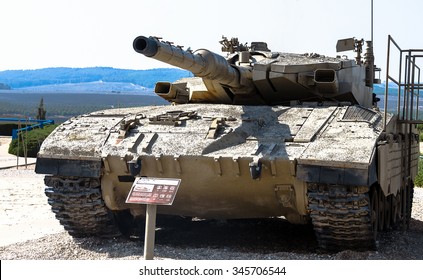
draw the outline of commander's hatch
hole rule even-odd
[[[419,65],[423,60],[423,49],[401,49],[397,43],[393,39],[389,34],[388,37],[387,60],[386,79],[384,104],[385,118],[384,127],[386,128],[387,113],[390,111],[396,113],[398,116],[399,122],[409,124],[423,124],[423,111],[419,109],[419,101],[420,90],[423,90],[423,85],[421,79],[421,69]]]

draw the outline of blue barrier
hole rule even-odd
[[[33,125],[18,129],[13,129],[12,132],[12,140],[13,140],[18,138],[18,133],[24,131],[31,131],[32,129],[39,128],[43,128],[45,124],[46,125],[54,124],[54,120],[45,120],[29,119],[9,118],[0,118],[0,121],[11,122],[31,123],[35,123]]]

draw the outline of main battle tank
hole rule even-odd
[[[367,42],[367,48],[363,61],[361,55],[363,40],[350,39],[340,40],[337,46],[339,51],[355,49],[357,58],[328,57],[314,53],[302,54],[272,52],[264,42],[253,42],[250,46],[239,43],[237,39],[222,38],[222,50],[228,53],[225,57],[204,49],[193,52],[154,37],[139,36],[132,42],[135,51],[151,58],[191,71],[195,76],[173,82],[158,82],[155,87],[156,94],[169,101],[170,105],[105,110],[71,118],[56,129],[43,143],[37,158],[36,172],[45,174],[46,193],[53,210],[63,226],[73,236],[98,235],[115,235],[134,219],[145,215],[145,205],[125,203],[136,177],[169,178],[180,179],[179,190],[171,206],[158,206],[157,213],[211,219],[232,219],[282,217],[295,224],[313,223],[319,247],[331,249],[362,248],[374,247],[378,231],[406,223],[410,220],[413,180],[417,172],[418,138],[415,129],[407,137],[405,125],[399,122],[396,115],[384,114],[376,107],[377,100],[373,92],[376,70],[371,42]],[[403,152],[406,148],[411,151],[406,165]]]

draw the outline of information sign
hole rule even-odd
[[[126,200],[126,203],[144,204],[163,205],[172,205],[180,184],[181,180],[172,178],[159,178],[141,177],[137,177],[134,182]]]

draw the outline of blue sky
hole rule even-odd
[[[136,53],[132,50],[132,41],[137,35],[160,36],[169,41],[194,49],[205,48],[220,53],[219,41],[222,35],[239,38],[240,42],[267,41],[270,49],[274,51],[295,52],[314,52],[331,56],[336,55],[335,46],[338,39],[353,37],[370,39],[370,14],[371,0],[267,0],[253,1],[249,0],[211,1],[179,0],[118,0],[1,0],[0,5],[1,17],[0,70],[23,69],[35,69],[49,67],[80,67],[103,66],[128,69],[147,69],[167,66]],[[423,48],[423,36],[417,37],[423,24],[423,0],[374,0],[374,39],[376,63],[379,67],[385,68],[386,46],[388,33],[392,35],[402,48]],[[355,53],[347,53],[351,58]]]

